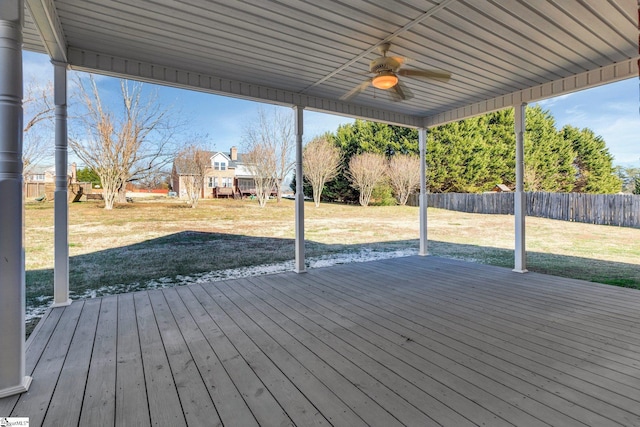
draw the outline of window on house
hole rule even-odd
[[[214,162],[214,169],[217,170],[225,171],[226,169],[226,162]]]
[[[231,187],[232,185],[232,178],[228,177],[224,177],[223,179],[222,177],[223,187]]]
[[[212,177],[208,177],[208,181],[207,184],[208,188],[213,188],[215,186],[214,183],[214,178]]]

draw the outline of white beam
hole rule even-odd
[[[62,62],[67,62],[67,44],[59,17],[53,0],[26,0],[26,5],[34,23],[37,28],[42,40],[47,53],[52,60]]]
[[[54,93],[55,115],[55,182],[54,205],[54,298],[53,307],[69,305],[71,301],[69,297],[69,261],[68,238],[68,161],[67,128],[67,63],[53,62],[54,68]]]
[[[514,272],[527,273],[526,264],[525,218],[526,216],[526,195],[524,191],[524,150],[525,118],[526,104],[514,105],[515,115],[516,153],[516,190],[514,196],[515,235]]]
[[[432,127],[499,110],[524,103],[529,103],[614,82],[638,76],[638,63],[640,56],[625,61],[550,82],[519,91],[472,104],[425,118],[423,127]]]
[[[305,249],[304,226],[304,210],[303,171],[302,159],[303,149],[302,145],[303,131],[303,116],[304,108],[298,106],[294,107],[295,117],[295,126],[296,144],[295,148],[296,154],[296,183],[295,206],[295,272],[302,273],[306,272],[305,261]]]
[[[428,247],[427,230],[427,211],[428,205],[426,179],[426,128],[420,128],[419,131],[420,170],[420,184],[419,207],[420,215],[419,213],[420,229],[420,242],[419,255],[424,256],[428,255],[427,245]]]
[[[22,132],[23,118],[22,99],[23,95],[22,70],[22,36],[24,5],[23,0],[1,0],[0,5],[0,75],[0,193],[2,197],[0,209],[0,326],[2,333],[0,343],[0,398],[27,391],[32,378],[25,376],[25,275],[23,205],[23,195]]]
[[[297,106],[308,109],[402,126],[415,128],[421,126],[423,121],[422,117],[401,114],[330,99],[315,97],[280,89],[227,79],[130,59],[69,47],[68,52],[70,67],[75,70],[103,74],[111,76],[131,79],[216,94],[286,106]]]

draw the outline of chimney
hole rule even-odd
[[[77,165],[74,161],[71,165],[71,173],[70,182],[73,183],[77,183]]]
[[[237,149],[234,145],[232,148],[231,146],[230,153],[231,161],[237,161]]]

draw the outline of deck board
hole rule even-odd
[[[149,411],[139,336],[133,294],[124,294],[117,296],[118,305],[117,318],[117,338],[116,349],[117,353],[115,419],[115,425],[150,426],[151,422]]]
[[[182,334],[186,345],[192,356],[194,361],[200,372],[203,380],[222,423],[230,425],[234,423],[247,427],[258,426],[257,422],[250,409],[218,357],[215,350],[211,346],[193,318],[190,311],[184,303],[175,289],[168,289],[163,292],[176,321],[177,326]]]
[[[640,426],[640,292],[632,290],[532,273],[519,274],[506,269],[432,257],[409,257],[309,270],[306,274],[284,273],[99,298],[49,310],[27,343],[26,370],[34,378],[29,392],[0,400],[0,416],[29,416],[31,426],[92,425],[359,426],[433,425],[454,426],[491,425]]]
[[[335,335],[332,330],[324,327],[322,318],[288,300],[286,304],[280,300],[270,299],[271,303],[305,331],[301,335],[304,344],[316,352],[322,352],[322,358],[348,376],[349,380],[371,393],[375,400],[401,422],[408,425],[430,425],[434,423],[433,419],[428,416],[407,400],[416,398],[412,393],[421,394],[419,390],[408,381],[394,374],[392,370],[379,363],[355,346]]]
[[[364,392],[362,384],[356,385],[345,377],[328,362],[337,362],[329,357],[321,358],[325,353],[317,340],[319,350],[318,355],[312,350],[315,339],[301,327],[268,304],[261,304],[254,298],[250,296],[246,299],[256,308],[251,310],[252,315],[278,343],[286,349],[320,381],[325,384],[368,425],[394,425],[399,422],[376,403]],[[230,286],[240,295],[246,295],[236,281]],[[353,425],[358,425],[357,420],[352,420]]]
[[[266,388],[256,390],[256,394],[262,394],[269,391],[288,415],[293,423],[297,425],[314,426],[325,426],[330,424],[325,418],[278,367],[271,358],[275,350],[271,345],[261,348],[251,339],[249,328],[258,326],[254,324],[244,323],[234,308],[214,286],[200,287],[197,291],[202,292],[201,297],[205,300],[204,293],[208,294],[209,312],[213,318],[237,349],[242,356],[259,376]]]
[[[482,405],[498,409],[511,405],[523,407],[534,413],[541,411],[547,411],[547,419],[556,420],[555,424],[571,425],[570,420],[559,412],[550,410],[534,401],[526,400],[525,396],[495,380],[500,377],[494,372],[483,376],[473,364],[459,359],[455,361],[432,350],[433,342],[420,340],[411,331],[382,316],[376,317],[375,313],[361,309],[356,305],[348,303],[339,295],[334,295],[323,290],[306,288],[297,292],[301,299],[307,297],[334,313],[332,317],[339,321],[345,328],[371,340],[379,346],[416,368],[420,372],[412,376],[419,379],[423,388],[436,396],[447,395],[446,403],[460,413],[477,422],[482,422],[488,425],[512,424],[503,418],[511,418],[534,426],[537,422],[521,412],[507,411],[500,412],[500,417],[487,411]],[[283,290],[290,294],[296,292],[295,285]],[[340,319],[348,319],[352,324],[347,323]],[[427,375],[432,378],[425,378],[420,373]],[[499,402],[500,395],[505,402]]]
[[[115,425],[116,370],[116,354],[118,305],[116,296],[100,298],[100,308],[96,332],[83,401],[79,425],[85,426],[96,425]]]
[[[502,322],[487,326],[483,317],[489,312],[481,306],[477,312],[464,306],[464,293],[458,294],[461,301],[457,303],[451,300],[438,300],[439,292],[430,298],[420,297],[404,287],[399,291],[383,288],[377,283],[362,283],[358,286],[363,297],[374,301],[373,291],[381,293],[374,298],[382,303],[387,303],[398,311],[412,313],[412,320],[431,327],[434,323],[453,328],[467,340],[475,340],[476,336],[481,338],[478,344],[482,350],[530,372],[532,381],[541,376],[545,381],[536,381],[537,386],[563,397],[571,404],[580,406],[582,411],[591,411],[626,425],[640,425],[638,415],[640,408],[632,399],[627,398],[622,390],[629,390],[623,384],[613,385],[619,391],[615,393],[601,386],[605,379],[597,378],[595,383],[584,380],[589,374],[546,356],[543,351],[533,352],[517,345],[516,339],[520,335],[513,332],[509,334],[502,332],[510,329],[510,325]],[[573,371],[577,376],[569,375],[564,370]],[[357,281],[357,270],[352,280]],[[423,319],[424,313],[428,313],[428,317]],[[378,270],[377,275],[385,274]]]
[[[353,318],[355,313],[363,318],[362,322],[371,326],[382,332],[384,327],[388,329],[390,339],[400,339],[408,347],[413,347],[415,343],[431,351],[426,355],[432,362],[442,357],[444,365],[460,364],[486,377],[500,382],[524,396],[523,400],[534,398],[549,407],[569,414],[578,420],[586,418],[588,425],[605,425],[610,421],[581,408],[577,408],[550,392],[541,392],[540,387],[544,382],[529,384],[527,374],[521,366],[505,364],[505,360],[501,358],[499,352],[490,353],[491,346],[484,347],[474,346],[473,335],[461,340],[461,335],[451,328],[449,319],[445,318],[438,324],[436,317],[430,317],[429,327],[423,327],[416,323],[414,318],[409,319],[401,314],[395,314],[389,311],[380,310],[384,303],[393,301],[387,299],[379,305],[366,303],[367,295],[371,295],[369,286],[363,302],[353,298],[353,294],[344,295],[340,286],[333,289],[335,297],[331,298],[330,287],[324,286],[313,289],[305,288],[306,293],[314,293],[320,297],[328,299],[330,306],[346,308],[340,314]],[[557,413],[546,413],[546,420],[552,420],[559,416]],[[562,423],[553,423],[557,425],[573,425],[561,415]],[[461,373],[464,378],[471,379],[473,375]],[[480,384],[485,383],[480,376]],[[453,373],[457,371],[450,368]]]
[[[216,308],[209,302],[210,298],[206,292],[197,286],[176,289],[187,307],[188,307],[210,346],[215,349],[221,362],[249,407],[253,416],[260,425],[292,425],[292,421],[258,376],[249,362],[245,360],[233,343],[218,325],[211,314],[211,310]]]
[[[141,354],[151,421],[151,425],[186,425],[186,414],[180,400],[176,386],[176,381],[169,365],[166,348],[161,338],[158,321],[152,309],[149,292],[134,293],[135,312],[138,324]]]
[[[187,425],[207,425],[212,427],[221,426],[221,421],[200,373],[172,314],[168,307],[167,302],[163,293],[150,293],[149,296],[167,357],[185,418]]]
[[[84,393],[92,355],[93,346],[86,344],[95,342],[95,336],[101,300],[86,300],[81,314],[59,377],[44,420],[45,424],[65,426],[77,425],[79,420],[83,401],[82,397]]]
[[[250,308],[246,302],[237,297],[233,290],[238,287],[236,283],[229,288],[223,282],[219,282],[215,288],[223,293],[227,302],[224,306],[229,314],[234,313],[234,318],[237,323],[261,349],[269,348],[268,356],[294,384],[317,408],[331,424],[355,426],[366,425],[345,403],[334,394],[332,390],[314,376],[295,356],[300,353],[297,345],[288,345],[289,350],[272,336],[276,332],[270,327],[268,318],[259,315],[257,311]],[[230,307],[232,303],[236,308]]]

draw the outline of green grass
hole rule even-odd
[[[149,281],[240,267],[291,260],[294,255],[294,205],[292,201],[271,202],[262,210],[255,201],[203,200],[196,209],[187,208],[180,201],[138,201],[107,212],[94,203],[71,204],[69,208],[70,289],[74,296],[109,286],[108,292],[137,289]],[[527,217],[528,270],[640,289],[640,229],[590,225]],[[370,248],[382,251],[418,247],[418,210],[414,207],[386,206],[362,208],[358,206],[324,204],[316,208],[309,202],[305,207],[305,224],[307,231],[306,256],[311,257]],[[430,209],[428,214],[429,254],[507,267],[513,267],[513,216],[483,215]],[[42,299],[53,294],[53,203],[28,204],[25,210],[27,304],[49,304]]]

